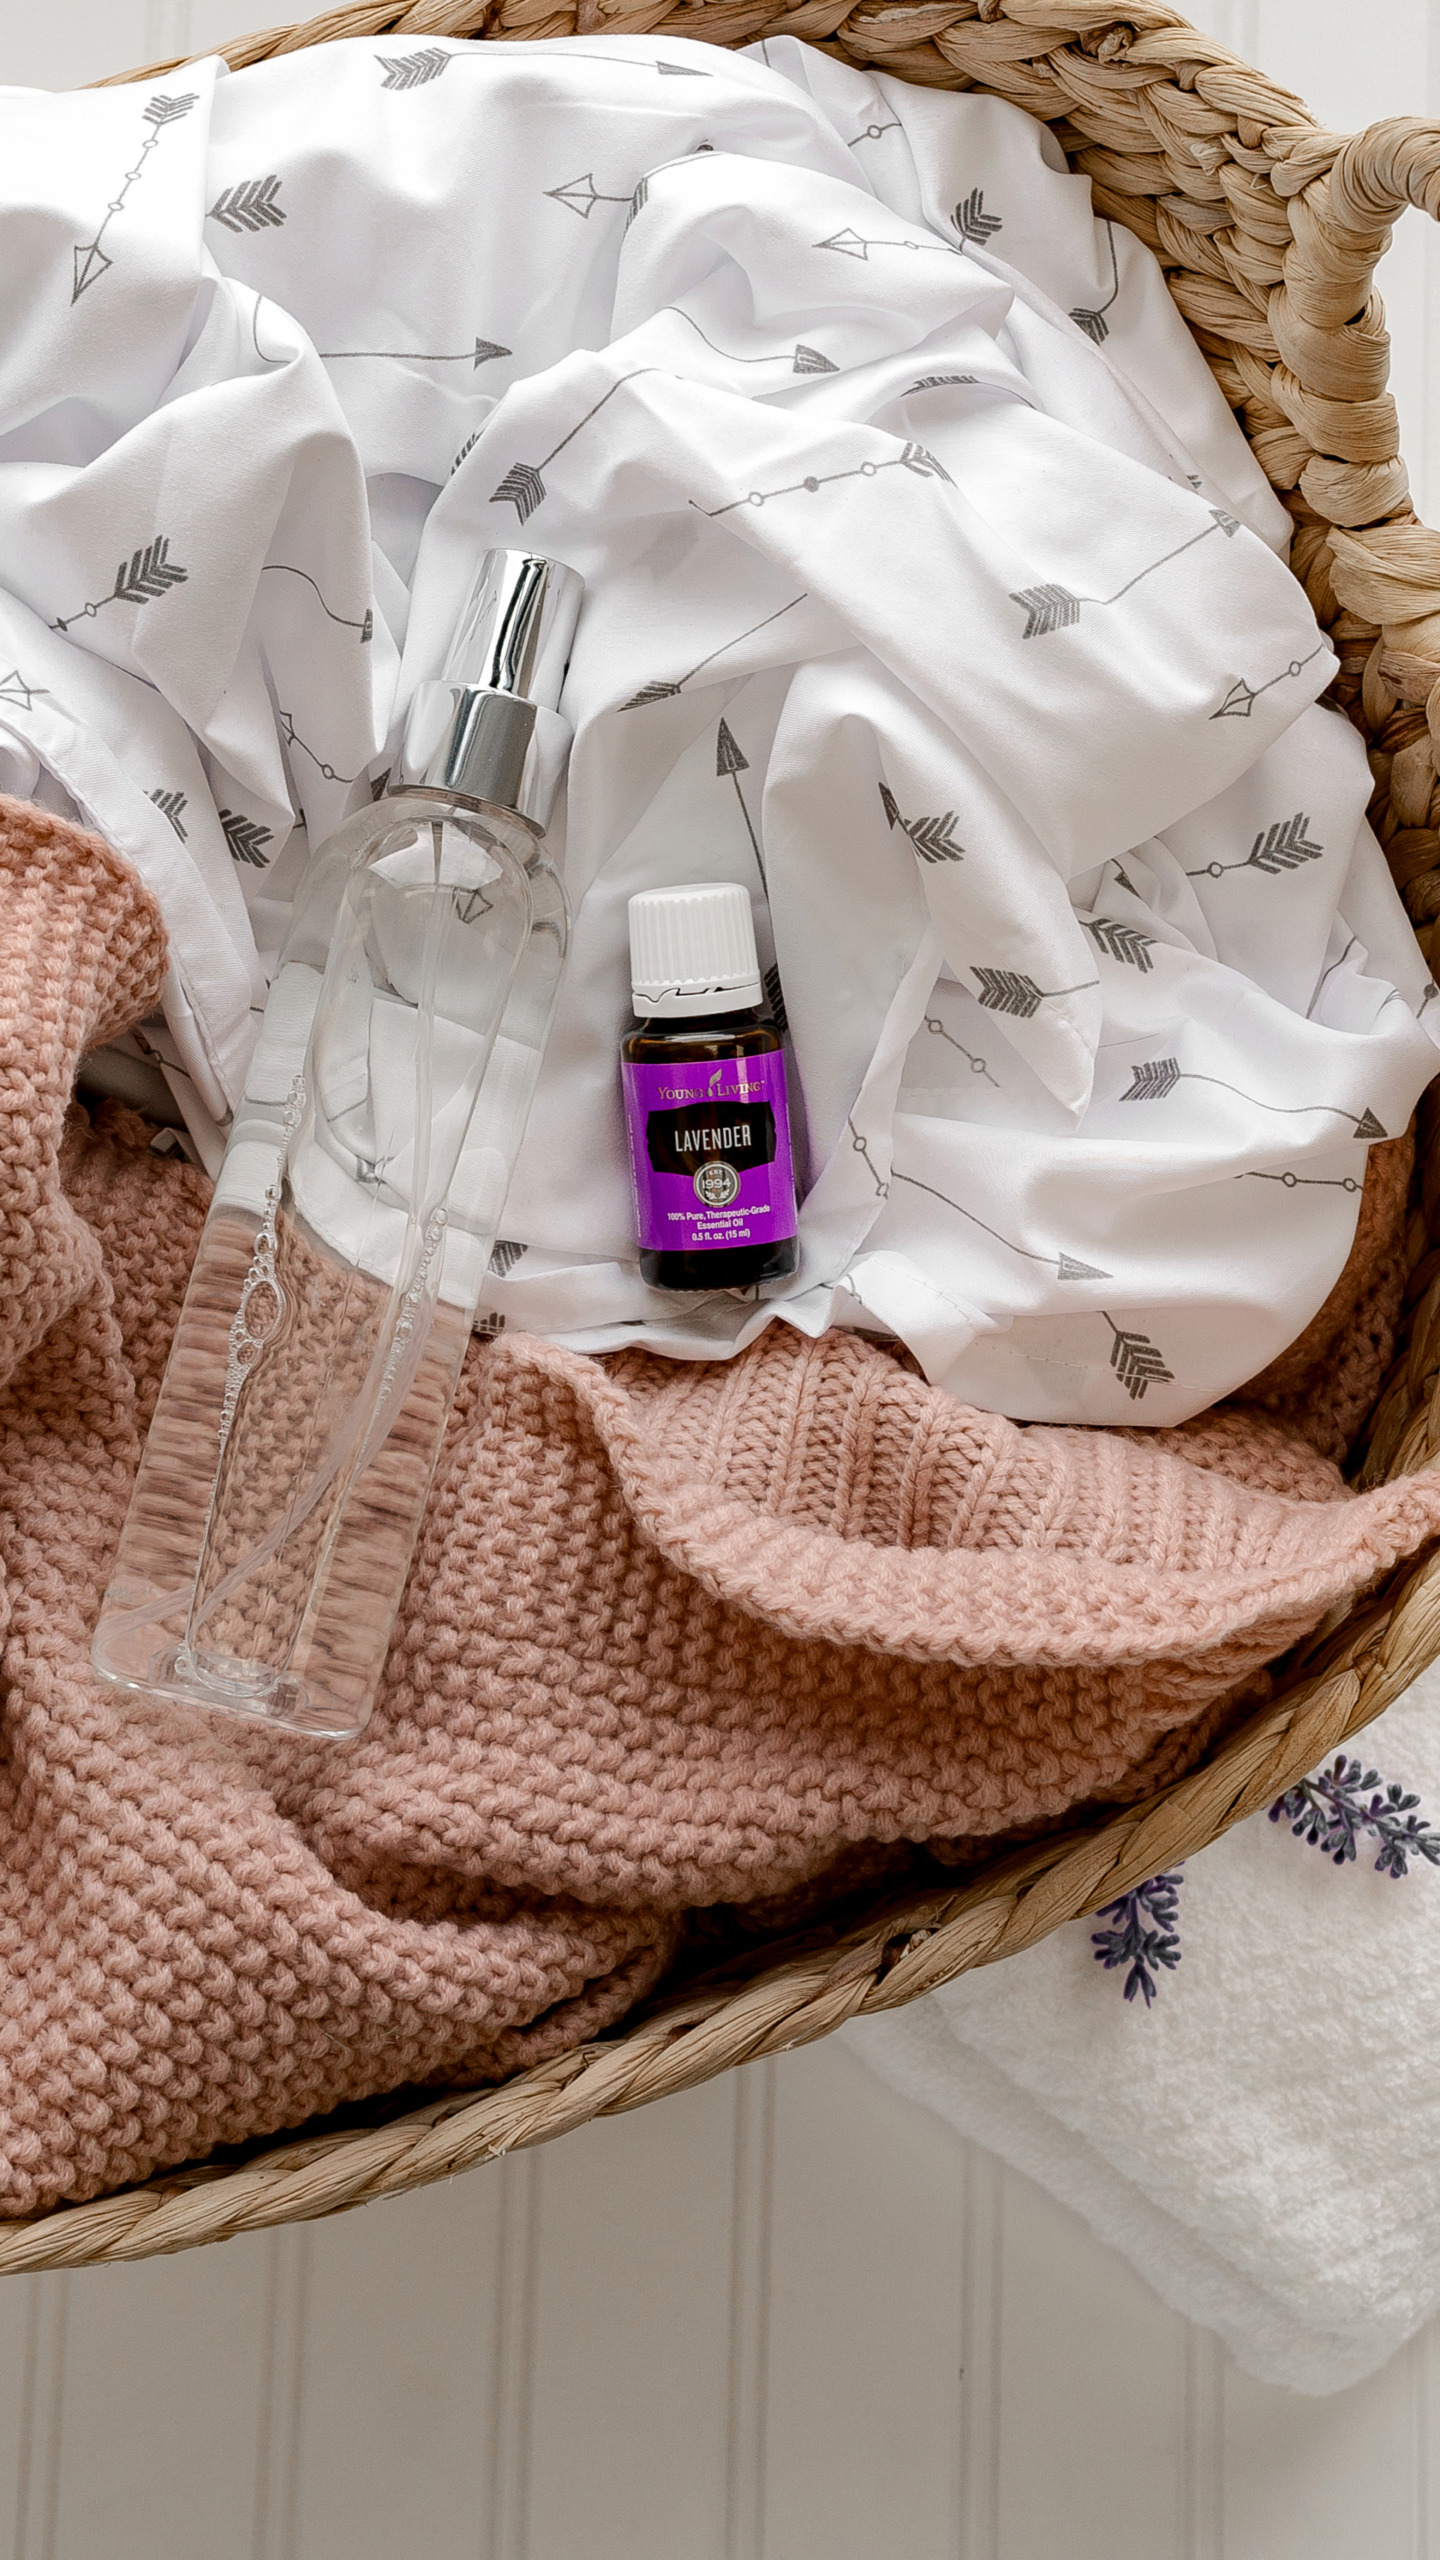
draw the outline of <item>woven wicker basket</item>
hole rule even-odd
[[[1440,214],[1440,126],[1396,118],[1350,140],[1322,132],[1302,104],[1151,0],[1117,15],[1105,0],[663,0],[358,0],[315,19],[221,47],[233,68],[336,37],[388,34],[512,39],[612,32],[684,34],[731,46],[782,30],[927,86],[988,89],[1049,122],[1073,164],[1091,177],[1097,206],[1146,240],[1265,470],[1296,516],[1293,563],[1342,660],[1335,697],[1363,714],[1377,786],[1372,814],[1428,960],[1440,917],[1440,537],[1414,520],[1386,381],[1388,342],[1370,278],[1394,215],[1409,202]],[[850,2016],[905,2003],[975,1965],[999,1960],[1189,1855],[1276,1795],[1383,1709],[1440,1651],[1440,1554],[1399,1571],[1286,1666],[1275,1703],[1228,1733],[1201,1768],[1148,1801],[1009,1857],[964,1890],[887,1900],[846,1931],[760,1952],[748,1971],[650,2009],[618,2034],[488,2090],[309,2136],[303,2129],[235,2166],[204,2166],[0,2229],[0,2272],[129,2260],[340,2210],[410,2188],[825,2034]],[[1361,1481],[1376,1482],[1431,1464],[1440,1446],[1440,1119],[1422,1110],[1420,1202],[1411,1219],[1405,1345],[1367,1431]]]

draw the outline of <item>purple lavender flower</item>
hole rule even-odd
[[[1148,2010],[1158,1990],[1157,1966],[1173,1970],[1182,1959],[1178,1935],[1178,1890],[1183,1880],[1183,1870],[1177,1869],[1153,1877],[1099,1911],[1096,1917],[1116,1923],[1112,1928],[1092,1933],[1096,1961],[1109,1970],[1128,1965],[1123,1997],[1131,2003],[1139,1992]]]
[[[1342,1753],[1330,1767],[1293,1785],[1270,1809],[1271,1822],[1289,1821],[1293,1835],[1322,1850],[1338,1867],[1354,1861],[1367,1834],[1377,1842],[1376,1871],[1396,1879],[1407,1876],[1412,1857],[1440,1867],[1440,1831],[1418,1812],[1420,1798]],[[1091,1934],[1096,1958],[1108,1971],[1127,1966],[1123,1997],[1130,2003],[1139,1994],[1149,2009],[1159,1987],[1158,1967],[1173,1971],[1181,1959],[1178,1926],[1178,1892],[1184,1872],[1178,1868],[1152,1878],[1100,1910],[1096,1916],[1115,1925]]]
[[[1421,1799],[1393,1783],[1383,1788],[1379,1772],[1341,1753],[1331,1767],[1287,1790],[1270,1810],[1271,1822],[1289,1821],[1293,1836],[1321,1849],[1338,1867],[1355,1860],[1363,1834],[1370,1833],[1379,1845],[1374,1869],[1397,1879],[1407,1875],[1412,1855],[1440,1865],[1440,1833],[1416,1811]]]

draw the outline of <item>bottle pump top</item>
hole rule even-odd
[[[513,812],[543,833],[552,812],[572,734],[557,708],[585,586],[577,571],[556,560],[522,551],[491,551],[485,557],[458,624],[443,677],[416,688],[390,790],[430,789]]]
[[[738,883],[695,883],[637,894],[629,900],[632,989],[636,1015],[681,1018],[743,1010],[760,1005],[761,992],[752,909],[748,891]]]

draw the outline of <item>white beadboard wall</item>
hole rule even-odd
[[[833,2041],[361,2215],[134,2268],[0,2283],[0,2560],[1369,2560],[1440,2560],[1440,2330],[1419,2339],[1377,2379],[1319,2403],[1255,2384],[1036,2189],[887,2091]],[[1344,130],[1385,114],[1440,109],[1440,0],[1208,0],[1194,14]],[[0,80],[63,87],[289,15],[271,0],[0,0]],[[1418,501],[1440,496],[1440,249],[1410,215],[1385,270],[1402,423]]]

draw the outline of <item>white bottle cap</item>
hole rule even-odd
[[[628,903],[633,998],[636,1015],[681,1018],[759,1007],[762,994],[749,892],[739,883],[710,882],[636,893]]]

